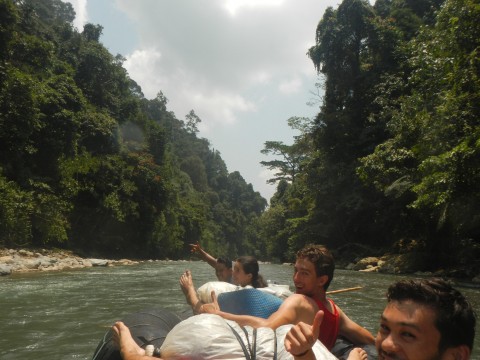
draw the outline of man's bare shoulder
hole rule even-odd
[[[284,305],[287,306],[302,309],[314,310],[315,312],[318,311],[318,307],[316,303],[311,297],[301,294],[292,294],[284,301]]]

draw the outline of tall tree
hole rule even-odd
[[[267,161],[262,161],[259,163],[272,171],[277,171],[272,178],[267,180],[267,183],[277,183],[278,181],[285,180],[291,183],[295,182],[297,174],[301,172],[302,168],[311,156],[311,143],[309,133],[311,126],[311,120],[303,117],[291,117],[286,121],[292,129],[300,131],[300,135],[295,136],[294,144],[287,145],[280,141],[266,141],[260,153],[267,155],[272,155],[279,158]]]
[[[430,252],[436,260],[445,263],[455,260],[451,253],[459,250],[461,244],[478,238],[480,224],[477,216],[466,215],[478,213],[479,189],[478,185],[479,151],[479,93],[478,66],[474,65],[478,59],[479,31],[474,19],[479,19],[478,4],[474,1],[447,1],[438,13],[435,27],[425,27],[409,45],[410,55],[409,64],[411,69],[407,87],[412,91],[401,99],[399,110],[393,113],[389,126],[392,137],[376,148],[374,153],[363,159],[362,174],[383,191],[393,189],[407,201],[405,205],[420,219],[424,227],[416,229],[416,236],[426,242]]]

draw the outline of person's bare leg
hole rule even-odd
[[[155,359],[159,359],[152,357],[145,355],[145,350],[140,347],[135,341],[132,336],[128,327],[122,322],[117,322],[112,326],[113,334],[113,340],[119,348],[123,360],[138,360]]]
[[[200,308],[202,304],[199,300],[194,286],[192,276],[190,270],[186,270],[180,278],[180,282],[181,288],[185,296],[187,302],[192,308],[195,314],[197,314],[200,312]]]
[[[364,350],[360,348],[356,348],[352,349],[347,359],[348,360],[366,360],[368,359],[368,355],[365,350]]]

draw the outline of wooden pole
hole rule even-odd
[[[364,287],[359,286],[357,287],[347,288],[343,289],[328,291],[325,293],[328,295],[340,293],[346,292],[359,290],[363,288]]]

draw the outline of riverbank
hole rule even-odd
[[[70,251],[64,250],[59,250],[37,249],[33,250],[19,249],[0,249],[0,275],[10,275],[13,273],[22,273],[38,271],[57,271],[84,268],[96,266],[108,266],[131,265],[137,264],[140,262],[127,259],[116,260],[89,258],[83,258]]]
[[[435,271],[424,271],[421,265],[423,260],[416,254],[388,254],[376,256],[370,256],[356,248],[354,252],[350,247],[348,252],[339,253],[334,250],[334,255],[336,259],[337,268],[341,269],[364,272],[375,272],[389,274],[412,274],[420,276],[432,276],[462,280],[480,286],[480,272],[472,268],[453,268],[439,269]],[[13,274],[40,271],[58,271],[85,268],[97,266],[122,266],[139,264],[143,262],[129,259],[122,259],[118,260],[98,258],[84,258],[68,250],[50,249],[0,249],[0,276]]]
[[[336,260],[336,264],[338,268],[363,272],[373,272],[398,275],[403,274],[411,274],[421,276],[430,276],[453,279],[471,283],[473,287],[480,287],[480,264],[478,260],[475,256],[470,260],[466,257],[461,261],[453,262],[449,265],[433,266],[429,254],[424,251],[419,251],[402,249],[395,251],[395,249],[374,249],[360,244],[350,243],[332,251]]]

